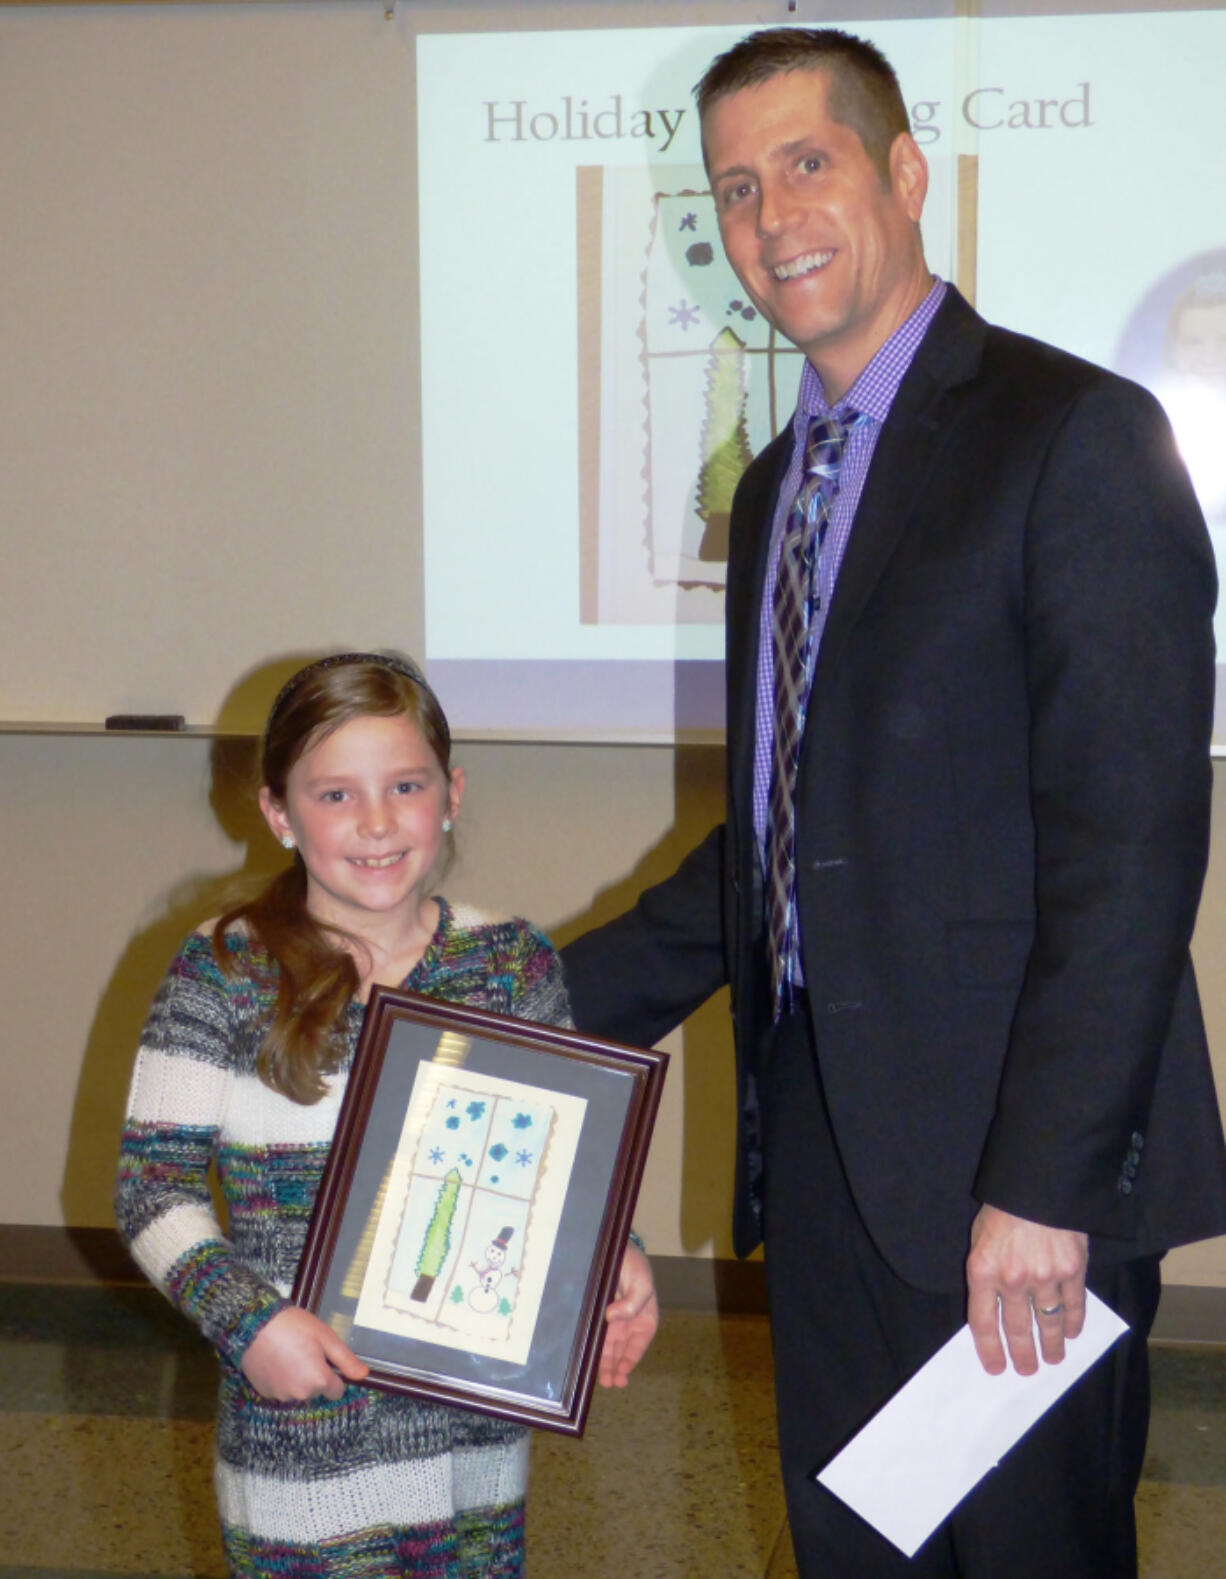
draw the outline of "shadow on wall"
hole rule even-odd
[[[210,744],[208,795],[211,812],[236,852],[233,871],[189,874],[169,887],[160,914],[128,941],[100,997],[86,1043],[75,1097],[61,1195],[64,1221],[79,1226],[99,1223],[99,1205],[111,1199],[119,1135],[134,1054],[151,1000],[182,938],[245,890],[257,888],[285,863],[285,856],[270,837],[254,801],[257,744],[253,739],[221,735]],[[699,1254],[712,1245],[718,1258],[730,1255],[730,1206],[734,1148],[734,1091],[731,1029],[724,992],[697,1010],[684,1027],[684,1061],[670,1077],[683,1080],[682,1188],[678,1214],[680,1240],[687,1251]],[[559,945],[629,908],[643,888],[670,876],[682,859],[724,815],[724,752],[717,747],[682,747],[674,755],[674,820],[671,829],[638,859],[632,871],[601,890],[589,907],[553,930]],[[220,729],[264,713],[283,681],[314,654],[297,654],[256,668],[236,684],[218,716]],[[80,1236],[79,1252],[90,1260],[111,1248],[87,1231]]]
[[[167,894],[163,914],[129,940],[102,993],[85,1046],[74,1104],[61,1195],[64,1220],[71,1225],[96,1222],[99,1202],[111,1200],[123,1114],[134,1054],[154,995],[170,960],[186,935],[237,898],[258,887],[286,863],[286,857],[270,836],[256,804],[258,742],[250,737],[220,734],[210,746],[208,800],[213,814],[227,838],[244,852],[240,863],[230,873],[197,873],[176,881]],[[256,667],[235,685],[221,707],[217,726],[223,731],[237,719],[263,715],[285,680],[315,654],[288,656]],[[108,1255],[110,1244],[87,1232],[76,1236],[79,1253],[88,1261]],[[101,1276],[114,1275],[113,1261],[93,1268]]]
[[[734,1160],[735,1093],[733,1044],[726,988],[702,1005],[684,1024],[682,1192],[679,1213],[680,1237],[686,1252],[698,1253],[713,1245],[716,1257],[731,1256],[730,1209]],[[674,823],[665,835],[640,858],[631,872],[601,890],[588,908],[552,930],[558,947],[628,910],[644,890],[672,875],[683,859],[725,815],[725,754],[722,747],[682,746],[674,754]],[[675,1065],[668,1078],[673,1081],[679,1072]]]

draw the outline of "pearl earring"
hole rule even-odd
[[[444,818],[442,825],[442,831],[446,834],[451,832],[453,828],[453,819],[449,816]]]
[[[292,850],[297,846],[293,834],[287,833],[280,837],[280,843],[285,850]]]

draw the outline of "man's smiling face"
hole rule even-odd
[[[921,302],[930,285],[918,228],[927,182],[927,164],[910,135],[899,134],[890,151],[888,176],[877,169],[855,130],[830,118],[826,75],[820,70],[795,70],[715,100],[703,120],[704,151],[725,250],[737,277],[758,310],[806,355],[823,380],[828,401],[841,396],[877,350]]]

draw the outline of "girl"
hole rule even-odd
[[[287,1301],[371,986],[382,982],[532,1020],[570,1024],[560,966],[546,939],[521,920],[496,922],[435,896],[464,793],[463,772],[450,765],[450,734],[439,704],[416,667],[396,655],[341,654],[310,664],[291,679],[273,704],[263,739],[259,804],[270,829],[295,859],[254,901],[236,906],[186,941],[154,1002],[136,1064],[121,1155],[117,1200],[119,1228],[144,1271],[216,1346],[223,1361],[215,1475],[227,1557],[233,1574],[491,1579],[522,1574],[527,1432],[504,1422],[362,1386],[367,1368],[329,1327]],[[606,1334],[600,1381],[622,1386],[655,1331],[656,1307],[646,1258],[630,1245]],[[228,1235],[214,1216],[207,1176],[214,1161],[228,1208]]]

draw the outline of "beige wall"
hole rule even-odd
[[[236,786],[246,747],[204,740],[0,735],[0,855],[7,893],[0,929],[5,1076],[0,1114],[0,1222],[88,1227],[109,1223],[109,1192],[128,1067],[150,996],[179,938],[215,907],[220,881],[276,857]],[[462,856],[447,891],[494,909],[525,913],[562,940],[623,908],[642,884],[664,876],[721,815],[722,757],[717,750],[464,744],[456,754],[469,771],[469,790],[459,831]],[[728,1255],[732,1108],[731,1050],[724,1005],[708,1004],[670,1044],[675,1055],[636,1219],[659,1254]],[[1226,1092],[1226,985],[1219,965],[1226,949],[1226,778],[1220,769],[1215,782],[1215,849],[1195,946],[1220,1088]],[[1171,1281],[1226,1286],[1226,1239],[1175,1253],[1167,1264]]]

